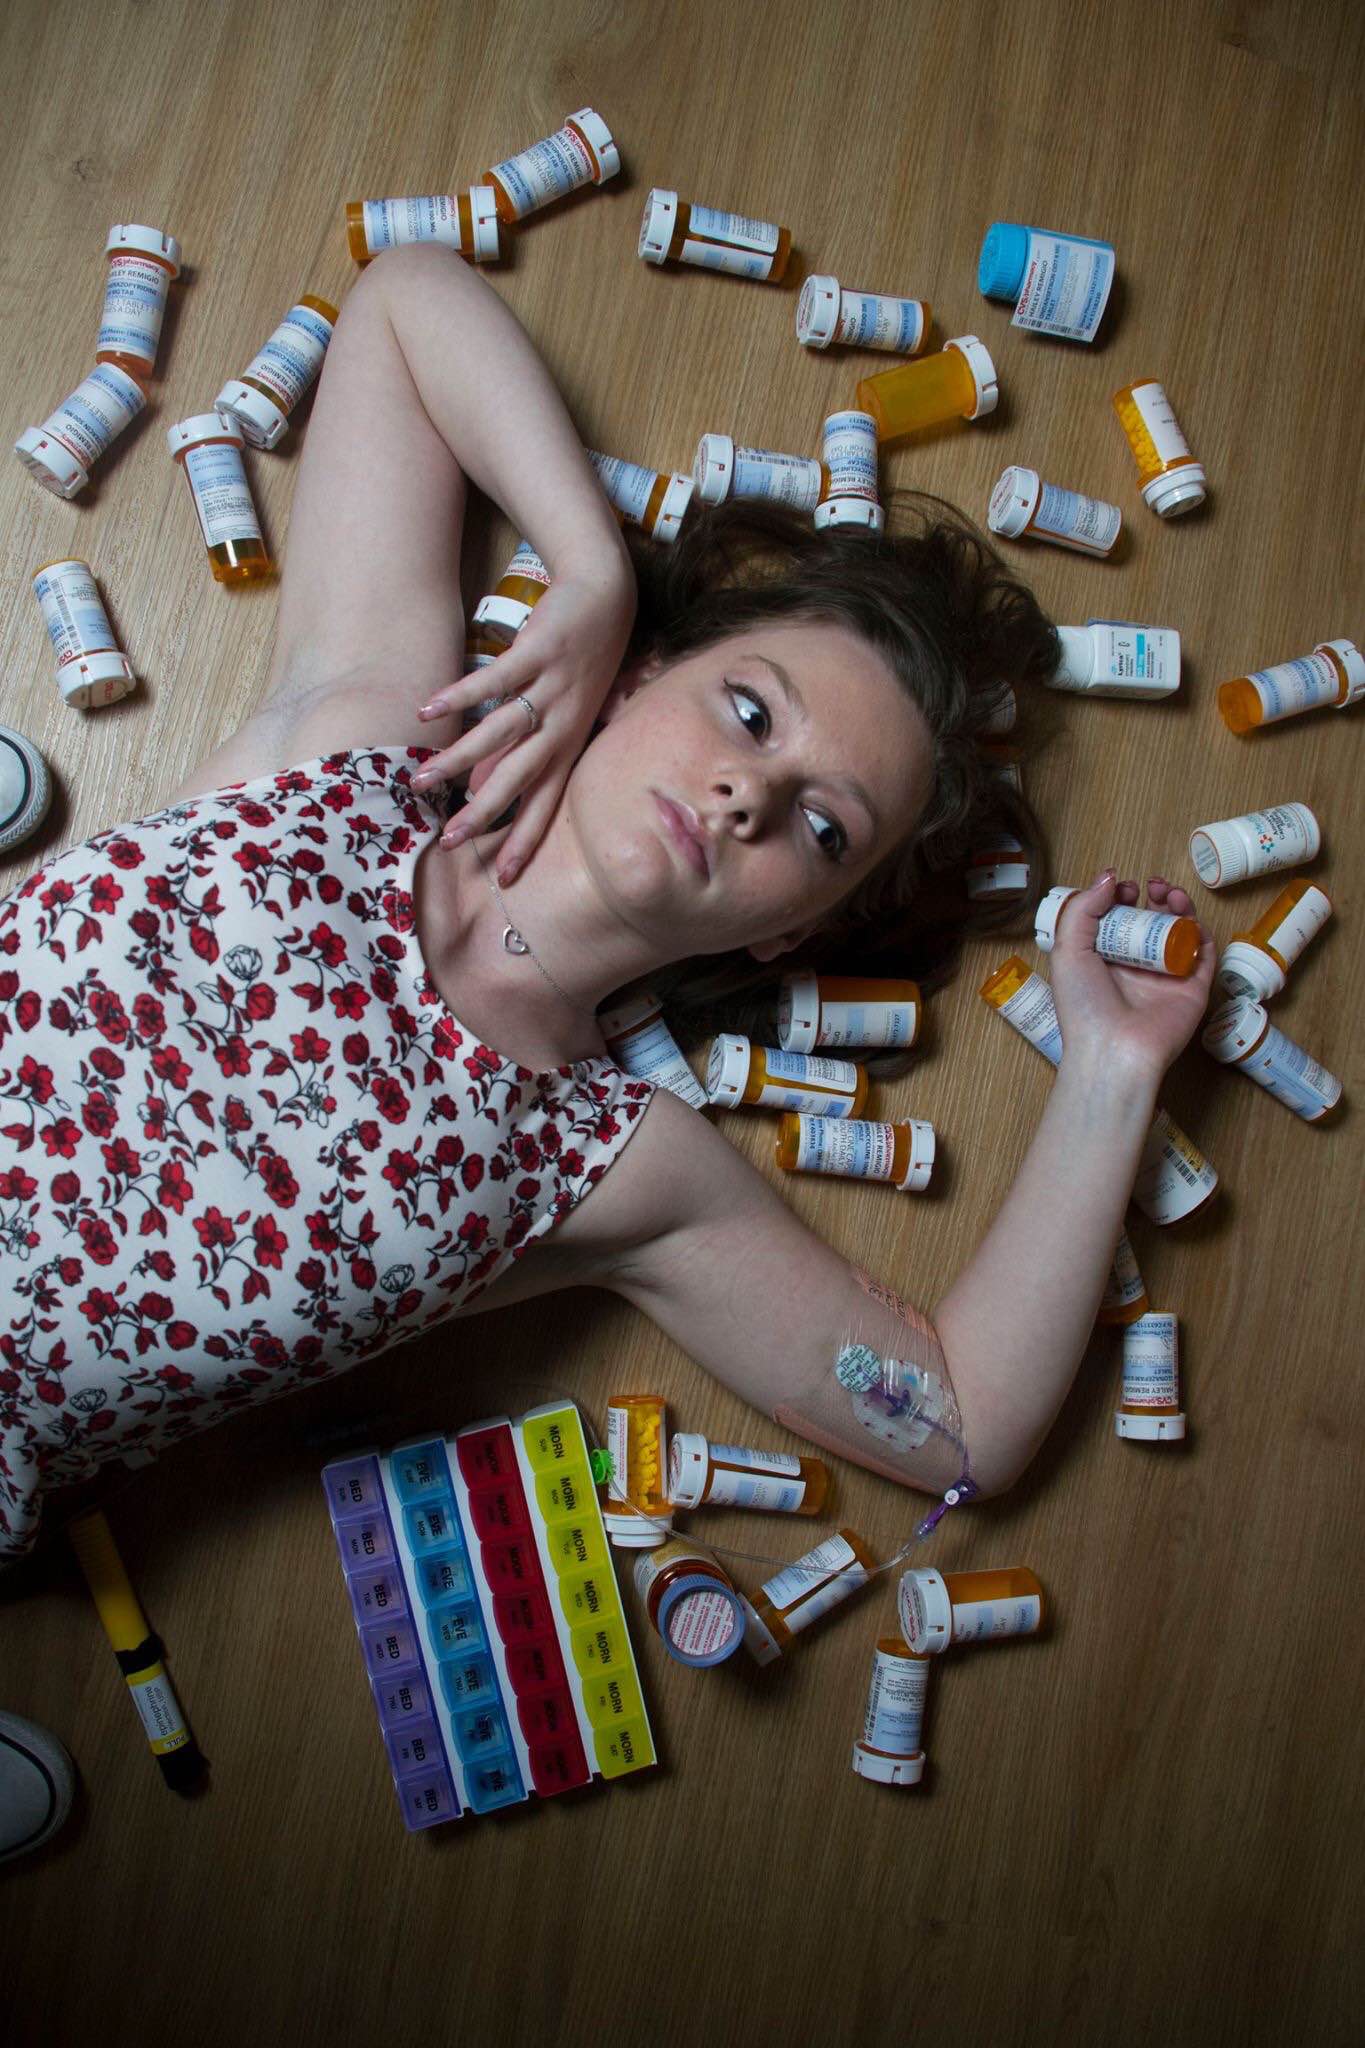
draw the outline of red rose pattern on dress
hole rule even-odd
[[[445,1007],[426,971],[413,920],[413,865],[441,819],[407,780],[430,749],[349,751],[191,800],[68,849],[0,905],[0,1559],[21,1554],[37,1534],[43,1486],[85,1479],[110,1456],[138,1461],[239,1409],[344,1370],[465,1307],[596,1185],[637,1126],[654,1090],[603,1057],[537,1074],[478,1042]]]

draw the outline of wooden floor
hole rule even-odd
[[[0,1982],[15,2044],[454,2042],[1035,2042],[1240,2044],[1360,2039],[1362,1887],[1360,1161],[1364,709],[1234,741],[1214,714],[1219,679],[1361,630],[1362,29],[1351,0],[981,4],[981,0],[614,4],[192,6],[12,0],[0,19],[3,385],[10,431],[40,420],[89,369],[106,228],[120,218],[170,227],[187,254],[151,411],[71,506],[0,470],[2,717],[41,743],[61,784],[49,829],[4,870],[6,887],[66,842],[145,811],[254,704],[266,672],[276,593],[214,587],[163,430],[211,402],[301,291],[345,294],[347,198],[453,189],[590,102],[621,138],[625,175],[526,226],[498,283],[542,346],[593,446],[685,469],[702,430],[804,451],[871,360],[797,349],[793,292],[644,267],[634,253],[642,198],[653,183],[790,224],[805,266],[932,300],[939,339],[974,329],[997,354],[1004,395],[995,418],[889,457],[889,479],[941,491],[980,519],[998,471],[1013,460],[1123,505],[1128,538],[1112,564],[1012,545],[1058,620],[1117,615],[1181,628],[1188,681],[1174,704],[1027,706],[1028,778],[1067,881],[1105,864],[1187,880],[1190,827],[1269,801],[1309,800],[1326,825],[1321,874],[1339,913],[1277,1009],[1277,1020],[1343,1077],[1357,1108],[1318,1131],[1192,1050],[1165,1096],[1224,1176],[1218,1209],[1191,1231],[1133,1233],[1156,1303],[1181,1315],[1191,1436],[1183,1451],[1115,1440],[1116,1343],[1101,1339],[1037,1465],[1005,1501],[953,1517],[922,1556],[942,1566],[1029,1562],[1053,1597],[1047,1637],[953,1658],[936,1671],[925,1787],[882,1792],[850,1773],[875,1636],[893,1621],[887,1578],[773,1672],[686,1673],[636,1632],[665,1766],[647,1782],[410,1839],[398,1822],[316,1477],[348,1418],[387,1442],[569,1389],[599,1421],[609,1391],[660,1388],[683,1426],[778,1443],[635,1314],[587,1294],[502,1314],[237,1423],[140,1476],[110,1504],[114,1527],[214,1771],[209,1795],[188,1805],[162,1789],[83,1587],[60,1548],[0,1588],[0,1704],[52,1727],[80,1764],[78,1814],[51,1849],[0,1874]],[[926,1304],[964,1261],[1023,1152],[1048,1084],[1045,1066],[975,998],[994,945],[933,1003],[930,1047],[889,1107],[933,1118],[952,1166],[946,1195],[908,1201],[842,1184],[786,1189],[799,1212]],[[997,215],[1111,238],[1123,280],[1105,338],[1093,350],[1025,338],[974,287],[980,234]],[[82,717],[59,702],[29,575],[69,551],[93,561],[143,687],[115,710]],[[1168,527],[1141,506],[1108,394],[1139,374],[1162,377],[1213,486],[1208,513]],[[888,1556],[910,1533],[917,1504],[871,1477],[840,1470],[838,1515]],[[285,553],[297,437],[252,469],[271,540]],[[798,1536],[755,1517],[705,1524],[722,1544],[789,1559]],[[1222,939],[1265,906],[1271,885],[1200,900]],[[726,1131],[761,1161],[772,1132],[731,1118]],[[509,534],[477,543],[471,596]]]

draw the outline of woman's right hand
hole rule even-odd
[[[472,776],[469,796],[442,834],[442,845],[453,846],[487,831],[515,799],[521,799],[516,819],[498,853],[496,878],[507,887],[535,850],[558,804],[565,783],[620,667],[634,620],[637,594],[633,570],[623,547],[619,561],[608,557],[590,572],[557,575],[508,649],[495,661],[442,688],[420,714],[425,719],[457,719],[491,696],[505,699],[470,731],[434,755],[411,780],[419,788]],[[532,730],[521,696],[534,707],[537,723]]]
[[[1117,881],[1114,870],[1107,870],[1067,904],[1053,952],[1051,978],[1065,1055],[1082,1051],[1135,1076],[1156,1082],[1182,1050],[1205,1015],[1216,964],[1216,950],[1212,934],[1200,925],[1201,947],[1194,971],[1185,979],[1107,963],[1094,950],[1099,921],[1117,903],[1135,905],[1141,897],[1137,881]],[[1149,878],[1146,891],[1148,908],[1194,917],[1196,908],[1186,892],[1158,877]]]

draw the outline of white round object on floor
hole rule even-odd
[[[10,728],[0,725],[0,854],[9,851],[33,833],[43,821],[49,807],[52,792],[49,772],[44,758],[31,741]]]

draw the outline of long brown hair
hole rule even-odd
[[[768,504],[744,502],[693,512],[673,548],[634,549],[641,598],[631,652],[655,654],[666,665],[765,621],[831,622],[856,632],[882,656],[927,722],[933,741],[933,784],[926,806],[900,843],[827,919],[821,930],[778,963],[759,964],[744,949],[684,961],[649,977],[684,1047],[721,1027],[762,1039],[771,1033],[777,983],[794,968],[910,976],[934,986],[949,973],[964,933],[1011,926],[1030,913],[1041,892],[1044,846],[1038,819],[980,742],[1006,683],[1022,694],[1051,678],[1060,660],[1056,629],[981,533],[955,508],[925,493],[896,492],[887,505],[896,529],[876,536],[862,529],[814,529],[808,519]],[[971,902],[964,875],[972,851],[1003,833],[1021,842],[1033,881],[1028,895],[1003,905]]]

